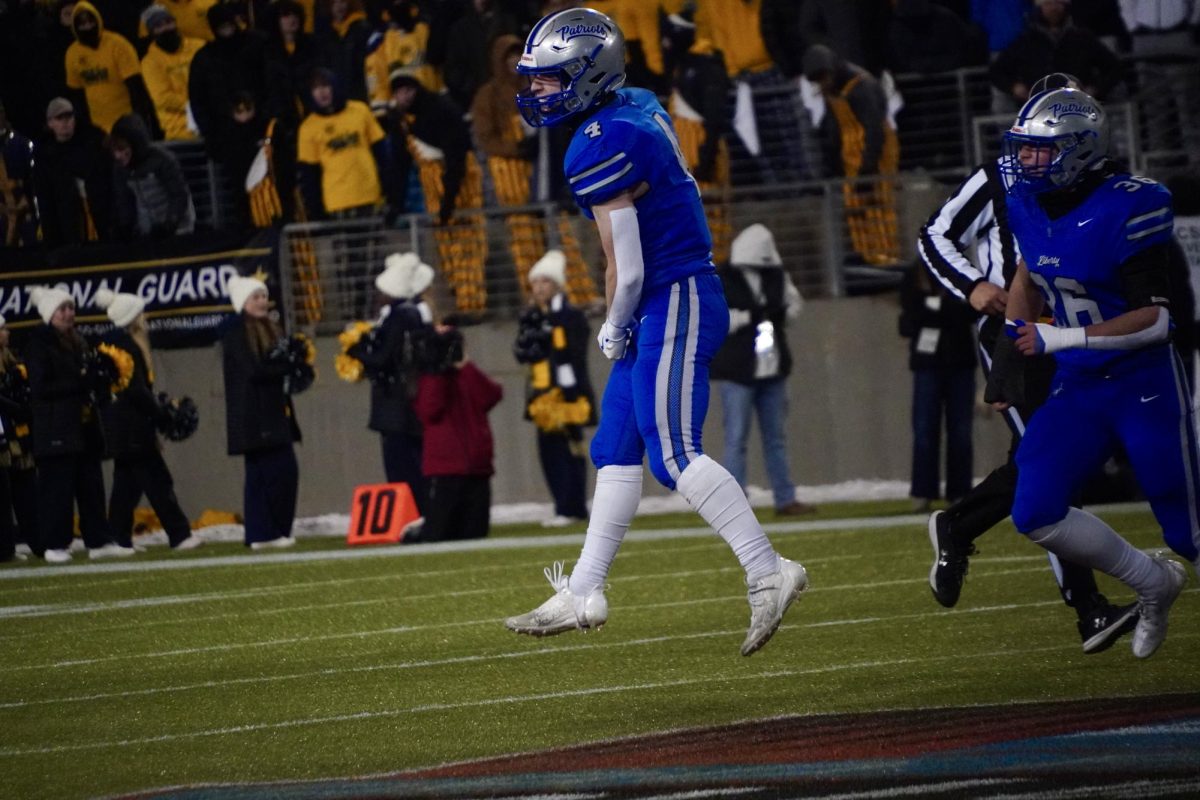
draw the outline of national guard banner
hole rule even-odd
[[[126,245],[119,248],[80,248],[68,262],[51,266],[39,265],[36,253],[0,272],[0,311],[15,336],[42,322],[29,296],[35,286],[55,286],[69,292],[76,304],[78,329],[86,336],[100,335],[112,327],[109,319],[94,301],[99,288],[136,294],[146,301],[145,311],[153,346],[167,348],[207,346],[217,341],[222,323],[234,314],[227,291],[227,282],[232,275],[257,273],[276,274],[274,245],[277,238],[270,230],[251,237],[214,235],[182,237],[148,245]],[[273,296],[279,291],[275,281],[268,280]]]

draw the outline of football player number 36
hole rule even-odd
[[[405,483],[364,485],[356,488],[352,501],[350,528],[347,535],[347,545],[383,543],[394,543],[400,540],[404,527],[417,518],[418,514],[410,487]]]
[[[1072,327],[1081,327],[1102,322],[1103,318],[1096,302],[1088,296],[1086,288],[1078,281],[1071,278],[1059,276],[1049,281],[1041,274],[1030,272],[1030,276],[1046,296],[1050,298],[1058,316],[1067,319]]]

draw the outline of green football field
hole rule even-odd
[[[235,544],[214,544],[193,553],[171,554],[155,548],[124,563],[4,566],[0,572],[0,795],[15,798],[104,796],[170,786],[370,775],[650,732],[787,715],[1196,692],[1200,687],[1200,604],[1195,573],[1171,614],[1171,634],[1155,657],[1139,662],[1129,651],[1128,636],[1106,653],[1084,656],[1072,614],[1060,601],[1043,553],[1004,524],[981,540],[959,608],[943,611],[932,599],[926,582],[931,555],[923,520],[896,502],[833,507],[799,523],[764,520],[779,551],[809,568],[811,588],[764,651],[748,659],[737,654],[749,616],[739,567],[725,544],[689,514],[639,519],[609,577],[610,623],[600,632],[535,639],[506,632],[502,617],[531,609],[551,594],[541,568],[578,555],[581,531],[544,536],[540,528],[511,526],[471,545],[347,549],[341,541],[305,539],[289,552],[251,554]],[[1162,546],[1150,513],[1134,508],[1103,514],[1139,547]],[[1102,578],[1110,598],[1128,602],[1129,592]]]

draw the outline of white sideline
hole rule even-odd
[[[50,576],[65,577],[102,573],[107,574],[185,570],[215,567],[307,563],[336,560],[388,557],[409,557],[434,553],[534,549],[582,545],[584,533],[489,538],[405,546],[364,546],[342,550],[327,550],[312,552],[265,553],[261,551],[231,556],[154,560],[133,559],[107,563],[13,568],[0,570],[0,582]],[[927,523],[928,513],[889,516],[772,523],[762,526],[769,534],[783,534],[923,526]],[[645,542],[713,537],[712,528],[703,526],[674,529],[631,531],[626,535],[626,541]],[[1147,503],[1120,503],[1090,506],[1088,510],[1098,514],[1149,509]]]

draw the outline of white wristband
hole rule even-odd
[[[1037,331],[1044,344],[1044,352],[1048,354],[1067,349],[1086,349],[1088,344],[1088,338],[1084,327],[1062,327],[1054,326],[1044,323],[1036,323]]]

